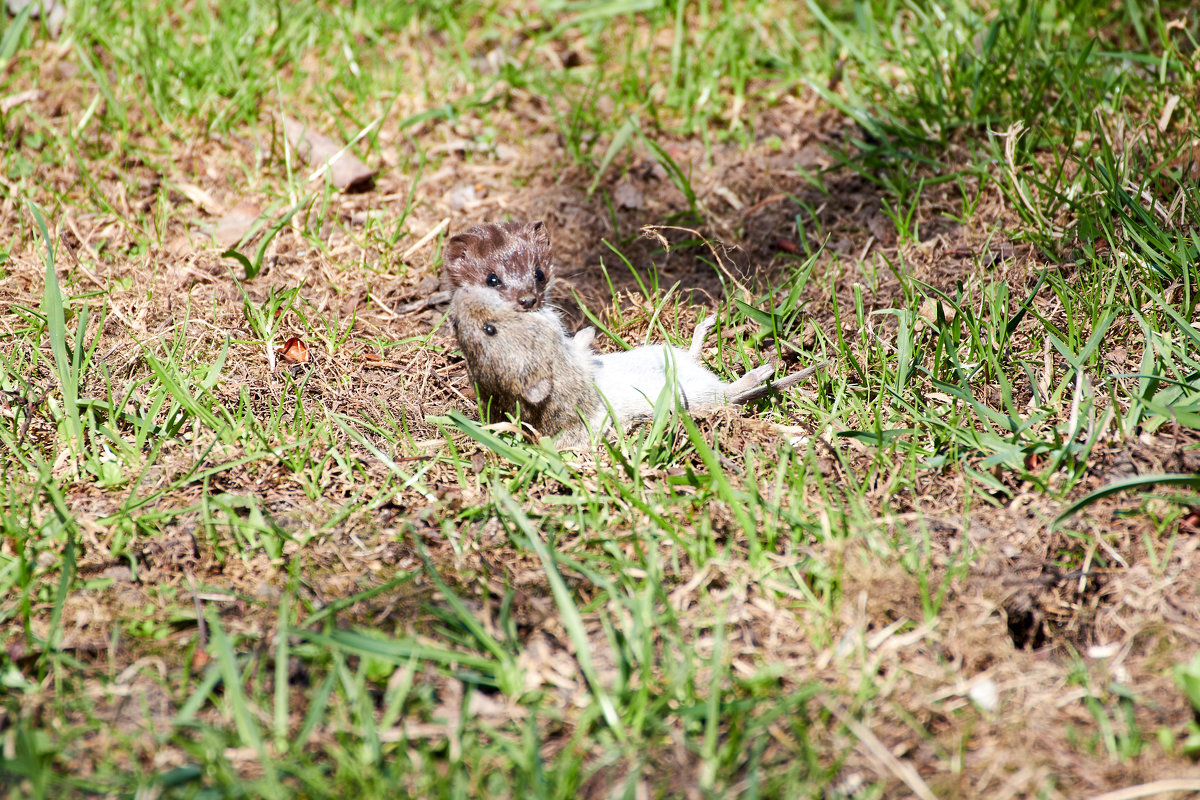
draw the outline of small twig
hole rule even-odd
[[[25,416],[21,424],[19,435],[16,445],[16,449],[20,450],[23,445],[31,424],[34,409],[42,404],[45,400],[50,390],[48,386],[41,393],[36,402],[27,397],[24,402],[24,406]]]
[[[910,790],[922,800],[938,800],[912,765],[901,761],[863,724],[832,703],[826,701],[825,706],[864,745],[870,756],[908,786]],[[1105,800],[1116,800],[1111,797]]]
[[[699,238],[709,250],[716,262],[718,267],[728,280],[744,295],[749,297],[750,293],[742,282],[737,279],[727,268],[717,250],[710,240],[696,230],[680,226],[656,225],[646,225],[641,228],[643,236],[657,240],[668,253],[670,249],[670,242],[658,231],[663,230],[676,230],[689,233]],[[725,249],[723,243],[721,249]]]
[[[1157,795],[1169,792],[1200,792],[1200,779],[1192,778],[1178,778],[1174,779],[1164,779],[1140,785],[1112,791],[1093,796],[1090,800],[1130,800]]]
[[[767,206],[776,202],[787,199],[789,195],[782,193],[775,193],[755,203],[742,211],[741,215],[744,220]]]
[[[207,629],[200,598],[194,577],[190,570],[188,572],[189,582],[191,583],[192,593],[198,628],[199,647],[203,652],[207,647]]]
[[[431,240],[440,234],[443,230],[447,228],[450,222],[450,218],[446,217],[420,239],[399,256],[401,261],[405,261],[415,252]]]
[[[134,328],[133,324],[117,306],[112,300],[109,287],[104,284],[99,278],[80,262],[73,249],[68,246],[63,247],[71,258],[76,268],[95,285],[109,296],[110,303],[109,307],[113,314],[132,331]],[[96,264],[100,263],[99,256],[86,239],[82,236],[73,219],[68,216],[64,216],[65,221],[80,244],[88,253]],[[60,233],[60,242],[64,244]]]
[[[422,311],[428,308],[440,305],[449,301],[452,295],[452,291],[439,291],[431,294],[424,298],[404,305],[397,308],[395,312],[398,316]]]
[[[6,114],[14,108],[25,103],[40,99],[45,96],[44,90],[33,89],[8,96],[0,100],[0,113]]]
[[[369,299],[374,303],[387,315],[393,318],[397,317],[397,313],[392,310],[376,296],[372,293],[368,293]]]

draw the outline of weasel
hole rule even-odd
[[[653,416],[655,402],[673,379],[680,405],[689,409],[745,403],[796,384],[823,365],[815,365],[771,383],[765,383],[775,369],[766,363],[727,384],[698,361],[705,336],[715,323],[713,316],[698,324],[688,351],[668,345],[649,345],[618,353],[596,354],[590,349],[596,331],[590,327],[569,338],[556,314],[547,308],[532,312],[515,311],[498,293],[472,285],[456,290],[449,312],[456,337],[490,422],[517,413],[543,436],[559,435],[558,446],[573,449],[589,442],[588,432],[599,434],[612,416],[623,425]]]
[[[530,223],[485,224],[470,228],[450,238],[443,249],[443,265],[454,289],[470,286],[486,287],[497,293],[514,308],[520,311],[534,311],[543,306],[547,289],[554,280],[554,270],[551,262],[549,232],[542,221]]]

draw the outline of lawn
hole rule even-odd
[[[1186,798],[1200,789],[1200,15],[1187,3],[583,0],[332,4],[123,0],[103,7],[74,2],[57,32],[27,11],[0,15],[0,794],[15,798],[802,798]],[[593,325],[602,351],[666,341],[686,347],[698,320],[719,316],[703,360],[726,380],[767,361],[782,375],[823,363],[812,380],[744,408],[661,412],[581,452],[563,452],[511,424],[486,425],[445,316],[444,241],[474,223],[545,220],[554,248],[553,302],[570,330]],[[350,187],[302,138],[365,165]]]

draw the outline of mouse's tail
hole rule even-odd
[[[810,377],[822,368],[828,365],[829,361],[822,361],[770,383],[762,383],[774,370],[770,365],[764,365],[752,370],[737,381],[730,384],[727,396],[730,404],[742,405],[791,387]]]

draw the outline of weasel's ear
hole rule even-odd
[[[453,236],[446,242],[443,252],[443,264],[453,275],[464,267],[463,262],[468,258],[470,247],[475,237],[466,233]]]
[[[537,381],[526,387],[523,393],[524,400],[532,405],[538,405],[545,401],[549,396],[553,387],[553,381],[551,377],[547,376]]]
[[[530,239],[540,247],[544,249],[549,249],[550,245],[550,239],[548,231],[543,221],[539,221],[527,224],[527,233]]]

